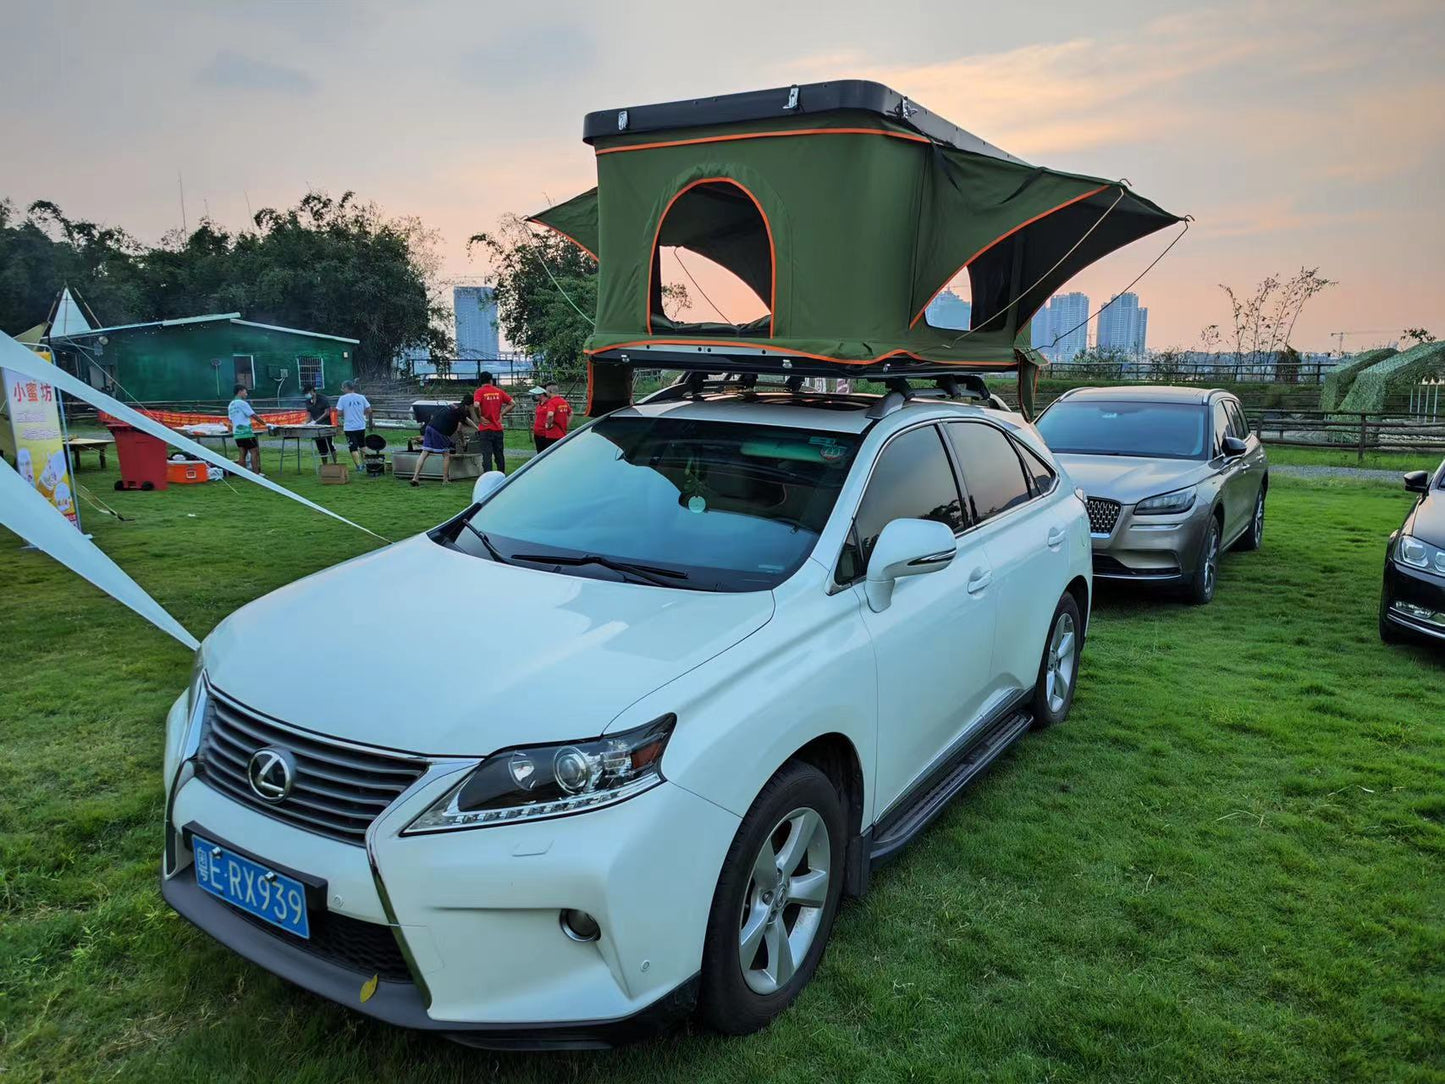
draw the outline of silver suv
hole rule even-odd
[[[1165,386],[1122,386],[1073,389],[1054,401],[1038,420],[1038,430],[1076,484],[1086,492],[1092,537],[1094,577],[1178,584],[1194,604],[1209,603],[1215,592],[1220,554],[1225,548],[1257,549],[1262,541],[1269,468],[1263,444],[1249,431],[1239,399],[1225,391]]]

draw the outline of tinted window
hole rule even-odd
[[[1051,491],[1055,481],[1055,473],[1038,456],[1019,442],[1017,446],[1023,461],[1025,471],[1029,476],[1033,484],[1035,495],[1042,495]]]
[[[1217,454],[1221,451],[1224,437],[1229,435],[1229,420],[1224,408],[1223,402],[1216,401],[1212,407],[1214,426],[1213,436],[1215,453]]]
[[[568,574],[615,578],[618,573],[594,562],[567,566],[547,565],[546,558],[601,556],[613,562],[641,563],[687,574],[666,580],[684,588],[731,591],[769,589],[781,582],[805,561],[830,515],[859,443],[855,435],[662,417],[613,416],[573,434],[476,510],[470,520],[504,558],[532,567],[558,568]],[[480,557],[488,557],[486,543],[459,526],[446,543]]]
[[[1225,400],[1225,407],[1230,419],[1231,434],[1241,439],[1246,439],[1249,435],[1248,425],[1239,403],[1232,400]]]
[[[946,428],[961,468],[967,495],[969,516],[974,522],[981,521],[1028,500],[1030,495],[1029,483],[1012,442],[999,430],[983,423],[951,423]]]
[[[856,541],[850,538],[839,565],[836,580],[846,583],[862,575],[877,538],[888,523],[897,518],[918,518],[940,521],[958,532],[964,525],[961,500],[953,473],[937,431],[929,425],[905,432],[887,444],[878,461],[855,517]]]
[[[1054,403],[1039,419],[1037,427],[1050,449],[1057,454],[1083,454],[1202,459],[1208,457],[1207,449],[1209,414],[1202,406],[1193,404],[1065,399]]]

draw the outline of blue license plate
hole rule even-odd
[[[192,843],[197,882],[201,888],[225,902],[297,936],[310,939],[305,885],[301,882],[193,834]]]

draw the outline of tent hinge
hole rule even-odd
[[[627,130],[629,117],[628,110],[624,109],[618,111],[617,118],[617,130],[622,131]]]
[[[787,110],[792,110],[797,108],[799,103],[799,86],[795,84],[790,87],[788,93],[787,101],[784,107]]]

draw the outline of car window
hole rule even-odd
[[[1216,455],[1221,453],[1224,439],[1229,433],[1229,420],[1222,401],[1217,401],[1213,404],[1214,440],[1214,450]]]
[[[953,472],[936,427],[926,426],[904,432],[887,444],[878,460],[855,517],[855,531],[844,548],[835,577],[839,583],[848,583],[862,575],[878,537],[888,523],[897,518],[922,518],[944,523],[956,532],[964,527],[962,503]]]
[[[1249,428],[1239,403],[1232,400],[1226,400],[1225,405],[1230,421],[1231,434],[1242,440],[1249,436]]]
[[[1054,402],[1039,418],[1036,427],[1053,454],[1107,455],[1157,458],[1208,459],[1213,454],[1208,450],[1210,414],[1198,403],[1164,403],[1062,398]]]
[[[979,522],[1030,499],[1030,484],[1013,442],[999,430],[982,423],[959,422],[949,424],[946,428],[962,472],[968,499],[968,511],[972,521]]]
[[[1015,442],[1023,462],[1024,468],[1032,483],[1035,495],[1040,496],[1052,491],[1057,478],[1052,469],[1036,454],[1020,442]]]

